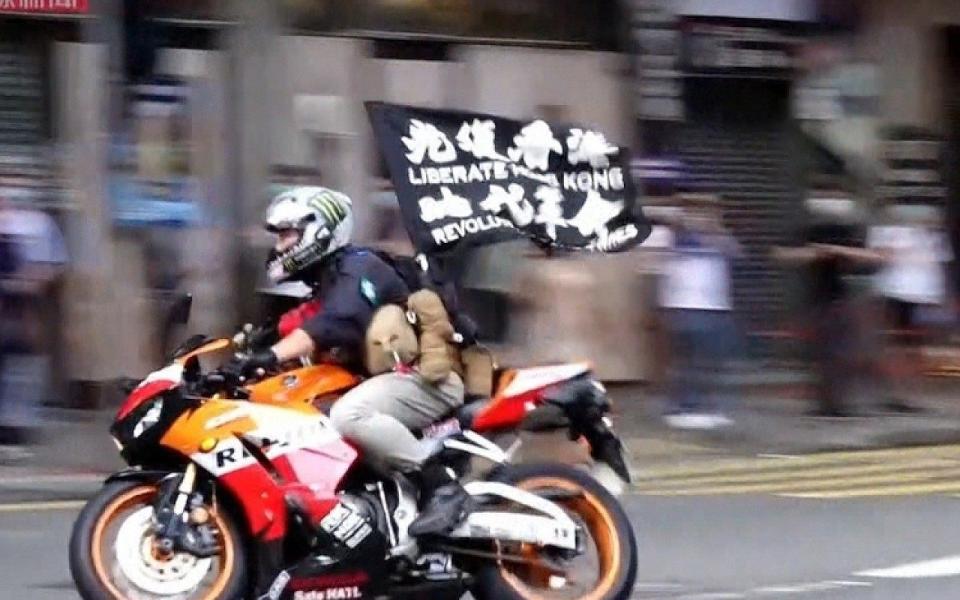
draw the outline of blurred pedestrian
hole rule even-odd
[[[44,315],[48,313],[54,290],[63,273],[67,258],[62,235],[54,220],[44,212],[28,207],[25,203],[15,204],[10,192],[0,188],[0,293],[0,413],[0,444],[6,447],[6,458],[26,455],[24,447],[30,440],[39,422],[39,407],[51,390],[51,377],[48,352],[49,332],[45,331]]]
[[[808,224],[804,232],[804,246],[774,249],[774,256],[782,261],[804,267],[807,283],[807,303],[811,337],[811,353],[817,375],[817,406],[812,413],[819,416],[846,416],[850,414],[848,402],[859,350],[857,322],[852,310],[850,276],[870,271],[879,264],[880,254],[864,248],[860,213],[855,201],[838,188],[828,188],[816,193],[806,201]]]
[[[883,268],[875,275],[875,292],[883,304],[884,351],[879,354],[879,373],[889,392],[883,403],[883,408],[899,412],[913,412],[918,409],[907,401],[908,390],[915,389],[923,374],[923,359],[922,348],[929,335],[931,327],[945,318],[947,301],[946,269],[952,254],[940,211],[932,206],[894,206],[887,209],[882,223],[870,228],[867,245],[881,254],[884,262]]]
[[[724,225],[718,198],[712,196],[691,194],[681,197],[682,209],[670,224],[670,231],[665,242],[668,249],[660,293],[660,302],[663,310],[671,354],[667,388],[671,404],[665,419],[670,426],[695,429],[708,429],[731,424],[731,419],[723,413],[729,408],[723,398],[725,369],[736,348],[737,332],[732,314],[731,273],[732,260],[740,254],[740,245]]]
[[[190,274],[184,263],[182,252],[182,237],[178,231],[164,228],[143,230],[144,256],[146,270],[145,277],[150,296],[157,308],[155,312],[157,318],[154,336],[154,361],[159,362],[166,361],[175,346],[177,332],[176,313],[172,310],[181,295],[182,289]]]

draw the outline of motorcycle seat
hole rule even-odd
[[[489,404],[489,399],[481,398],[475,398],[473,399],[466,399],[464,404],[450,411],[438,419],[436,423],[442,423],[454,418],[459,422],[461,429],[470,429],[477,414]]]
[[[447,432],[456,433],[466,429],[470,429],[477,414],[489,404],[489,399],[468,399],[464,404],[447,412],[430,425],[415,433],[418,438],[432,440],[448,438]],[[456,424],[451,423],[456,419]]]

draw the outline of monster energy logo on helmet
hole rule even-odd
[[[330,190],[325,190],[313,196],[308,200],[308,204],[324,216],[328,224],[332,226],[338,224],[345,219],[348,213],[343,201],[339,198]]]

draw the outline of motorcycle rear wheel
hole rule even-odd
[[[246,590],[245,548],[238,527],[228,514],[219,510],[211,514],[221,547],[219,555],[210,559],[201,559],[183,552],[164,557],[153,553],[146,528],[157,492],[156,486],[143,482],[123,481],[108,484],[86,504],[75,522],[70,543],[70,569],[80,595],[86,600],[126,600],[130,598],[161,600],[166,597],[187,598],[191,600],[213,600],[242,598]]]
[[[636,576],[637,562],[636,540],[629,519],[618,501],[596,480],[577,468],[558,464],[531,464],[510,466],[491,479],[511,484],[531,492],[548,489],[569,492],[570,498],[554,499],[584,529],[586,553],[597,563],[592,581],[574,581],[578,587],[568,589],[563,577],[553,577],[549,571],[538,567],[504,561],[484,566],[477,572],[473,593],[481,600],[624,600],[631,596]],[[533,559],[539,559],[543,549],[524,544],[512,551]]]

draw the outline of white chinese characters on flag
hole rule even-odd
[[[608,141],[604,133],[582,127],[560,126],[541,120],[523,122],[490,115],[373,103],[367,105],[377,140],[388,165],[408,232],[419,252],[438,253],[525,236],[545,246],[617,252],[638,245],[649,233],[649,226],[635,207],[636,190],[629,175],[627,150]]]
[[[0,13],[10,12],[14,13],[18,12],[41,13],[87,13],[89,10],[89,0],[0,0]]]

